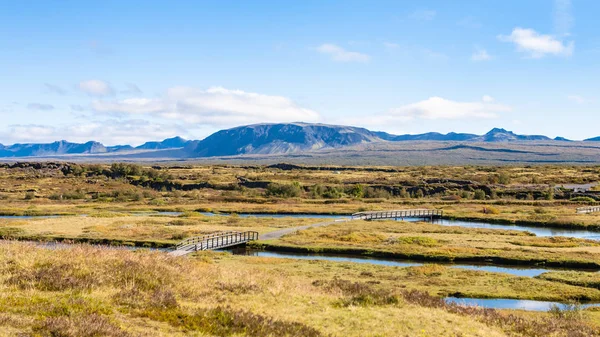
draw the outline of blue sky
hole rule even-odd
[[[599,136],[598,122],[600,64],[600,24],[594,15],[600,11],[600,2],[591,0],[463,1],[22,1],[0,0],[0,115],[4,122],[0,127],[0,143],[97,140],[109,145],[162,139],[178,135],[198,140],[217,130],[250,123],[303,121],[354,125],[395,133],[450,132],[484,133],[496,126],[527,134],[542,134],[579,139]]]

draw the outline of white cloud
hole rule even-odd
[[[572,13],[572,7],[571,0],[554,0],[554,30],[559,34],[564,36],[568,36],[573,25],[574,19]]]
[[[574,41],[563,42],[550,35],[546,35],[540,34],[531,29],[525,29],[516,27],[509,36],[499,35],[498,37],[500,41],[514,43],[519,51],[526,53],[533,58],[541,58],[548,54],[559,56],[568,56],[572,55],[574,48]]]
[[[410,16],[410,18],[417,20],[424,21],[430,21],[436,18],[437,12],[433,10],[418,10],[413,12]]]
[[[488,95],[484,95],[482,98],[482,101],[488,103],[493,102],[495,99],[492,97]]]
[[[96,96],[100,97],[105,96],[110,96],[114,95],[114,90],[108,82],[100,80],[87,80],[79,83],[79,89],[84,92],[91,96]]]
[[[492,57],[486,50],[481,48],[477,48],[475,52],[471,55],[471,60],[474,61],[487,61],[492,59]]]
[[[469,102],[460,102],[449,100],[439,97],[431,97],[425,100],[390,110],[388,116],[393,117],[431,119],[429,120],[442,119],[460,119],[483,118],[493,118],[497,117],[497,113],[502,112],[511,111],[511,107],[496,103],[492,97],[487,95],[482,97],[481,101]]]
[[[237,90],[231,90],[220,87],[212,87],[206,90],[189,87],[174,87],[169,89],[163,97],[154,99],[144,98],[132,98],[112,101],[98,100],[92,102],[92,106],[97,112],[135,114],[146,114],[169,119],[174,119],[200,125],[227,126],[235,126],[245,124],[268,122],[294,122],[298,121],[313,122],[320,120],[319,113],[306,108],[302,108],[286,97],[265,95]]]
[[[70,105],[71,110],[79,112],[85,111],[86,110],[83,106],[74,104],[75,105]]]
[[[12,125],[2,132],[0,132],[0,136],[7,144],[18,143],[47,143],[64,139],[71,142],[84,143],[92,140],[100,142],[107,146],[128,144],[131,145],[139,145],[147,141],[156,140],[161,140],[176,136],[181,136],[189,138],[194,137],[189,135],[190,129],[177,124],[155,123],[140,119],[136,120],[115,120],[93,121],[80,124],[73,124],[57,126],[35,125],[31,124],[27,125]]]
[[[325,54],[330,56],[334,61],[343,62],[367,62],[370,60],[370,56],[359,52],[348,51],[336,45],[332,44],[323,44],[315,49],[320,53]]]
[[[54,109],[54,106],[49,104],[35,103],[29,103],[26,107],[30,110],[49,111]]]

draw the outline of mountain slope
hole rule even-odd
[[[447,134],[443,134],[435,132],[431,132],[422,134],[410,135],[412,134],[400,135],[393,135],[383,132],[375,132],[379,137],[385,140],[392,141],[469,141],[475,139],[480,136],[474,134],[460,133],[451,132]]]
[[[483,142],[495,142],[518,141],[547,141],[551,140],[549,137],[537,135],[519,135],[501,128],[494,128],[484,135],[480,135],[465,133],[458,133],[452,132],[445,134],[435,132],[431,132],[422,134],[416,134],[394,135],[383,132],[375,132],[376,135],[385,140],[390,141],[460,141]]]
[[[39,157],[46,157],[74,155],[83,155],[103,157],[144,158],[176,159],[250,155],[286,155],[318,150],[336,149],[364,144],[384,147],[388,144],[407,142],[423,143],[441,141],[459,143],[513,143],[517,146],[526,142],[535,141],[564,143],[567,139],[560,137],[553,139],[539,135],[522,135],[500,128],[495,128],[483,135],[451,132],[447,134],[433,132],[411,135],[395,135],[384,132],[374,132],[364,128],[347,126],[303,123],[280,123],[276,124],[259,124],[243,126],[219,131],[200,141],[188,141],[178,136],[160,141],[148,142],[135,148],[129,145],[105,146],[100,143],[92,141],[82,144],[61,141],[47,144],[16,144],[8,146],[0,144],[0,158]],[[600,137],[587,139],[587,141],[600,141]],[[419,146],[413,144],[400,146]],[[460,148],[461,152],[467,148]]]
[[[247,154],[281,154],[322,149],[323,148],[335,148],[365,143],[378,142],[383,140],[374,133],[364,128],[318,124],[296,123],[287,124],[260,124],[238,127],[217,132],[203,140],[190,143],[185,149],[191,157],[229,156]]]
[[[473,139],[477,141],[492,142],[520,141],[547,141],[552,140],[548,137],[539,135],[518,135],[511,131],[506,130],[501,128],[495,128],[490,131],[484,135],[475,139]]]
[[[177,148],[181,148],[186,146],[190,142],[180,137],[175,137],[173,138],[166,139],[161,142],[147,142],[144,144],[137,147],[135,149],[153,150],[164,149]]]
[[[6,146],[0,150],[0,156],[7,157],[25,157],[38,156],[62,154],[94,154],[107,152],[106,147],[100,143],[91,141],[84,144],[72,143],[63,140],[47,144],[15,144],[10,146]]]

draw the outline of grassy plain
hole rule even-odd
[[[597,275],[580,271],[555,271],[533,278],[450,268],[442,265],[402,268],[345,263],[275,259],[206,253],[186,258],[172,258],[161,252],[120,250],[78,246],[49,250],[25,243],[0,241],[0,335],[48,336],[372,336],[599,336],[600,312],[592,310],[543,313],[486,310],[446,304],[441,298],[445,296],[550,300],[600,300]],[[581,193],[559,187],[564,184],[592,184],[600,180],[599,167],[560,166],[520,167],[386,167],[202,166],[145,167],[134,165],[89,165],[44,163],[0,166],[0,215],[70,215],[61,218],[0,219],[0,238],[50,240],[160,247],[170,246],[187,237],[231,230],[252,230],[264,233],[323,221],[309,218],[249,218],[237,216],[206,216],[197,212],[350,214],[357,211],[420,208],[442,208],[446,217],[545,226],[600,229],[600,214],[575,214],[576,207],[598,204],[596,191]],[[275,240],[256,242],[255,247],[306,252],[326,252],[407,258],[428,261],[461,261],[579,268],[600,267],[600,246],[596,241],[562,238],[541,238],[522,231],[446,227],[432,224],[385,221],[355,221],[299,231]],[[168,211],[185,212],[180,216],[153,216],[131,212]]]
[[[0,336],[200,336],[543,336],[591,336],[599,333],[596,312],[513,313],[448,305],[432,297],[458,291],[472,294],[500,292],[515,297],[581,295],[597,296],[598,290],[506,275],[452,269],[439,266],[398,268],[319,261],[308,262],[284,259],[254,258],[215,253],[205,253],[189,258],[172,258],[160,252],[116,250],[79,246],[50,250],[29,244],[0,242]]]
[[[354,221],[345,223],[335,224],[325,227],[311,228],[293,233],[276,240],[270,240],[253,243],[257,247],[265,247],[272,250],[307,252],[338,253],[435,261],[458,262],[491,262],[499,264],[519,264],[579,268],[600,268],[600,243],[590,240],[559,237],[537,237],[522,231],[452,227],[423,223],[388,221]]]

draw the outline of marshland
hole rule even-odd
[[[439,336],[590,336],[600,334],[600,237],[600,213],[577,213],[576,208],[600,204],[600,168],[584,166],[514,166],[356,167],[277,165],[170,165],[42,163],[3,163],[0,173],[0,335],[49,336]],[[180,257],[169,256],[169,249],[184,239],[227,231],[257,231],[263,238],[232,251],[203,251]],[[444,218],[433,222],[420,219],[348,220],[354,212],[399,209],[443,209]],[[510,307],[472,300],[519,300],[523,306]],[[528,310],[524,303],[548,303],[540,309]],[[263,236],[289,228],[283,236]]]

